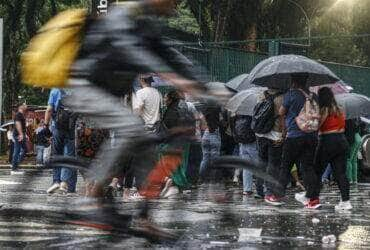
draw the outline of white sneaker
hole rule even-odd
[[[295,194],[295,198],[296,200],[304,205],[308,205],[307,204],[309,200],[306,196],[306,192],[300,192],[302,193],[297,193]]]
[[[351,210],[353,208],[350,202],[351,201],[344,201],[346,202],[340,201],[338,205],[335,206],[335,210]]]
[[[59,183],[55,183],[48,189],[47,190],[47,194],[52,194],[53,193],[60,188],[60,184]]]
[[[24,171],[16,170],[11,170],[10,174],[13,175],[24,175],[25,172]]]
[[[171,186],[172,186],[172,179],[168,178],[166,181],[165,185],[160,194],[158,195],[163,198],[163,197]]]
[[[170,186],[164,194],[163,192],[163,196],[162,194],[161,198],[172,198],[172,197],[177,195],[177,193],[178,195],[180,191],[179,191],[178,187],[174,186]]]
[[[129,198],[128,199],[132,201],[136,201],[143,200],[144,198],[144,197],[140,195],[138,191],[133,191],[135,192],[131,192],[129,195]]]

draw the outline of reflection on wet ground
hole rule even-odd
[[[45,192],[51,181],[50,172],[44,172],[33,179],[29,185],[24,185],[29,174],[25,176],[10,176],[8,171],[0,171],[0,193],[1,209],[18,208],[26,208],[38,211],[39,215],[31,217],[19,215],[18,218],[1,216],[0,221],[0,246],[7,247],[20,247],[35,248],[50,247],[71,249],[88,247],[99,248],[183,248],[206,249],[222,248],[241,249],[281,249],[296,248],[307,249],[332,248],[347,249],[370,248],[370,184],[360,184],[352,187],[351,196],[354,211],[347,213],[339,213],[334,211],[334,206],[339,200],[339,194],[336,187],[326,187],[322,193],[322,199],[323,207],[319,210],[306,210],[294,201],[292,193],[288,196],[287,205],[280,207],[272,207],[259,200],[243,197],[240,188],[220,185],[204,185],[176,199],[150,201],[150,217],[152,221],[163,229],[181,236],[175,243],[153,243],[145,239],[122,233],[113,235],[98,229],[63,223],[52,223],[47,217],[49,211],[63,211],[82,199],[79,195],[62,196],[58,195],[48,196]],[[120,214],[136,215],[140,210],[140,203],[124,203],[118,197],[115,201],[120,210]],[[326,235],[335,235],[337,241],[327,244],[322,244],[322,237]]]

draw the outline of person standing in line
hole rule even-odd
[[[258,157],[258,153],[256,145],[256,139],[255,134],[251,128],[252,116],[246,116],[236,115],[234,122],[234,127],[233,131],[235,142],[239,143],[239,156],[243,159],[253,162]],[[248,197],[253,195],[252,187],[253,185],[253,176],[252,172],[246,169],[242,169],[243,187],[243,195],[248,196]],[[256,185],[257,193],[255,197],[263,197],[264,195],[263,189],[263,185]]]
[[[335,207],[336,210],[349,210],[353,208],[350,202],[350,188],[346,173],[346,153],[348,149],[348,143],[345,136],[345,116],[343,111],[338,106],[331,89],[327,87],[323,87],[318,91],[319,99],[320,113],[321,115],[318,146],[315,158],[318,176],[321,176],[326,166],[330,163],[332,167],[334,175],[339,187],[341,195],[341,201]]]
[[[8,163],[11,164],[12,162],[13,155],[14,149],[14,142],[15,142],[13,134],[14,133],[14,129],[13,126],[9,126],[8,130],[7,131],[8,148],[9,152],[8,159]]]
[[[14,144],[14,150],[13,154],[12,163],[11,175],[25,174],[23,173],[25,172],[18,170],[18,165],[22,162],[27,151],[26,144],[26,123],[25,116],[27,109],[27,105],[22,103],[23,104],[18,105],[18,109],[14,120],[15,128],[13,132]]]
[[[152,87],[151,86],[153,80],[152,76],[146,76],[142,75],[140,78],[140,84],[142,88],[136,92],[136,94],[133,99],[133,111],[140,116],[143,120],[148,131],[152,131],[154,126],[160,119],[160,114],[162,103],[162,97],[158,90]]]
[[[221,141],[220,128],[219,130],[220,124],[220,116],[221,110],[218,106],[210,107],[212,106],[206,108],[206,110],[202,112],[205,122],[205,129],[202,138],[201,146],[202,148],[202,159],[200,167],[200,177],[201,181],[207,181],[211,179],[210,169],[211,163],[212,165],[213,160],[220,156],[221,150]]]
[[[283,142],[283,125],[284,121],[283,117],[279,115],[279,111],[282,106],[283,102],[283,94],[281,91],[274,89],[268,89],[259,97],[260,101],[263,101],[270,97],[273,103],[274,115],[274,120],[272,128],[269,132],[261,134],[256,133],[256,137],[258,153],[259,157],[265,162],[267,167],[266,172],[272,176],[278,176],[281,163],[282,148]],[[275,204],[275,189],[273,185],[267,182],[266,181],[265,186],[266,190],[264,198],[267,203]],[[263,180],[257,179],[257,183],[263,183]]]
[[[139,78],[139,82],[141,89],[137,90],[135,95],[133,95],[132,102],[132,106],[134,113],[138,114],[144,121],[146,130],[150,132],[154,132],[156,124],[160,121],[161,117],[160,113],[162,104],[162,97],[158,90],[152,87],[153,77],[149,76],[141,75]],[[126,162],[127,166],[123,191],[123,200],[131,200],[142,199],[142,198],[136,188],[134,188],[134,180],[135,176],[134,169],[135,159],[131,158]]]
[[[46,133],[50,131],[48,131],[44,129],[45,125],[43,120],[41,121],[38,119],[36,119],[37,129],[36,127],[35,134],[35,139],[36,157],[36,165],[41,166],[44,164],[44,155],[45,147],[46,149],[49,145],[49,138],[51,137],[51,133]]]
[[[45,129],[48,130],[51,121],[52,141],[52,154],[56,155],[75,156],[75,120],[64,106],[62,102],[66,95],[67,94],[65,90],[55,88],[51,90],[49,97],[47,110],[45,113]],[[47,191],[48,195],[57,191],[64,193],[73,193],[76,191],[77,175],[77,171],[66,167],[53,169],[53,184]]]
[[[358,153],[360,149],[362,140],[360,134],[359,135],[360,130],[359,125],[360,122],[356,119],[348,119],[350,120],[346,120],[346,130],[345,134],[348,142],[349,144],[349,149],[347,159],[347,172],[346,170],[348,181],[349,179],[350,184],[357,184],[358,180]]]
[[[314,167],[314,159],[317,142],[317,131],[307,132],[300,129],[296,121],[305,105],[307,101],[317,106],[317,96],[309,91],[307,84],[308,74],[292,74],[292,88],[283,96],[283,103],[279,111],[279,115],[285,119],[284,128],[286,131],[286,138],[283,145],[282,154],[282,164],[280,169],[279,178],[281,186],[278,191],[278,195],[276,196],[274,201],[270,201],[270,204],[275,203],[281,204],[281,200],[285,195],[287,185],[289,182],[291,169],[295,163],[300,162],[302,167],[304,182],[307,192],[302,195],[296,195],[296,200],[303,203],[306,208],[313,209],[319,208],[321,206],[319,198],[320,186],[320,182]]]

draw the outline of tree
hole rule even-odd
[[[10,1],[6,0],[0,0],[0,15],[4,20],[4,67],[3,71],[4,87],[3,99],[4,105],[4,114],[8,117],[11,113],[12,107],[18,100],[19,93],[27,93],[25,97],[25,101],[32,101],[32,104],[46,104],[47,94],[40,89],[31,88],[21,84],[19,60],[22,52],[33,35],[37,32],[38,28],[58,12],[67,8],[80,7],[85,7],[89,5],[89,0],[14,0]]]

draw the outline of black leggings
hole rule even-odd
[[[334,134],[322,135],[320,137],[315,159],[317,175],[321,177],[325,169],[330,162],[333,170],[334,176],[338,184],[341,194],[342,201],[349,201],[349,183],[346,174],[346,156],[348,148],[348,143],[343,133]]]

